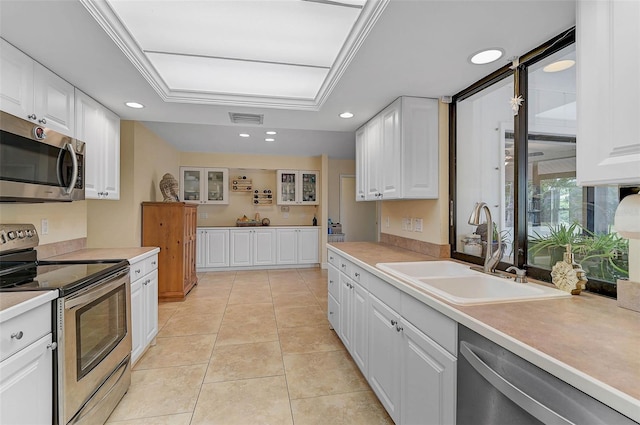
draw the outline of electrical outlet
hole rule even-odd
[[[286,219],[290,218],[289,217],[289,212],[284,212],[283,214],[283,218]]]
[[[422,232],[423,230],[423,219],[421,218],[415,218],[414,221],[414,230],[417,232]]]
[[[413,218],[408,218],[407,221],[407,231],[411,232],[412,230],[413,232]]]
[[[408,219],[405,217],[403,217],[402,220],[401,230],[402,230],[406,231],[407,229],[407,223]]]
[[[41,222],[41,235],[48,235],[49,227],[48,223],[48,219],[42,219]]]
[[[202,213],[199,213],[199,218],[203,219],[207,219],[208,217],[208,213],[204,212],[200,212]]]

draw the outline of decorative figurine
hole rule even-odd
[[[159,184],[160,189],[162,194],[164,198],[163,202],[179,202],[178,192],[179,190],[179,186],[178,182],[172,174],[166,172],[163,177]]]
[[[573,295],[579,295],[588,280],[586,277],[586,272],[582,269],[580,265],[575,262],[573,254],[571,250],[571,244],[566,244],[566,251],[563,255],[563,260],[556,263],[553,267],[551,273],[553,283],[560,289],[564,291],[569,292]]]

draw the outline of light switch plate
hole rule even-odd
[[[421,218],[415,218],[414,221],[414,228],[415,232],[422,232],[423,230],[423,219]]]

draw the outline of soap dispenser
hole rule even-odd
[[[563,255],[563,260],[557,262],[553,267],[551,273],[553,283],[560,289],[564,291],[569,292],[573,295],[579,295],[588,280],[586,277],[586,273],[579,264],[575,262],[570,243],[567,244],[565,253]]]

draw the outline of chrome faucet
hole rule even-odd
[[[515,266],[511,266],[505,270],[508,272],[513,271],[517,274],[514,278],[515,282],[520,283],[527,283],[526,270],[524,269],[519,269],[519,268]]]
[[[485,257],[485,262],[482,271],[485,273],[492,274],[496,273],[495,269],[501,258],[502,248],[500,237],[498,237],[497,244],[497,248],[495,252],[493,252],[493,236],[494,228],[491,214],[488,206],[483,201],[475,204],[474,208],[468,221],[468,224],[477,226],[480,225],[481,211],[484,210],[487,222],[487,243]]]

